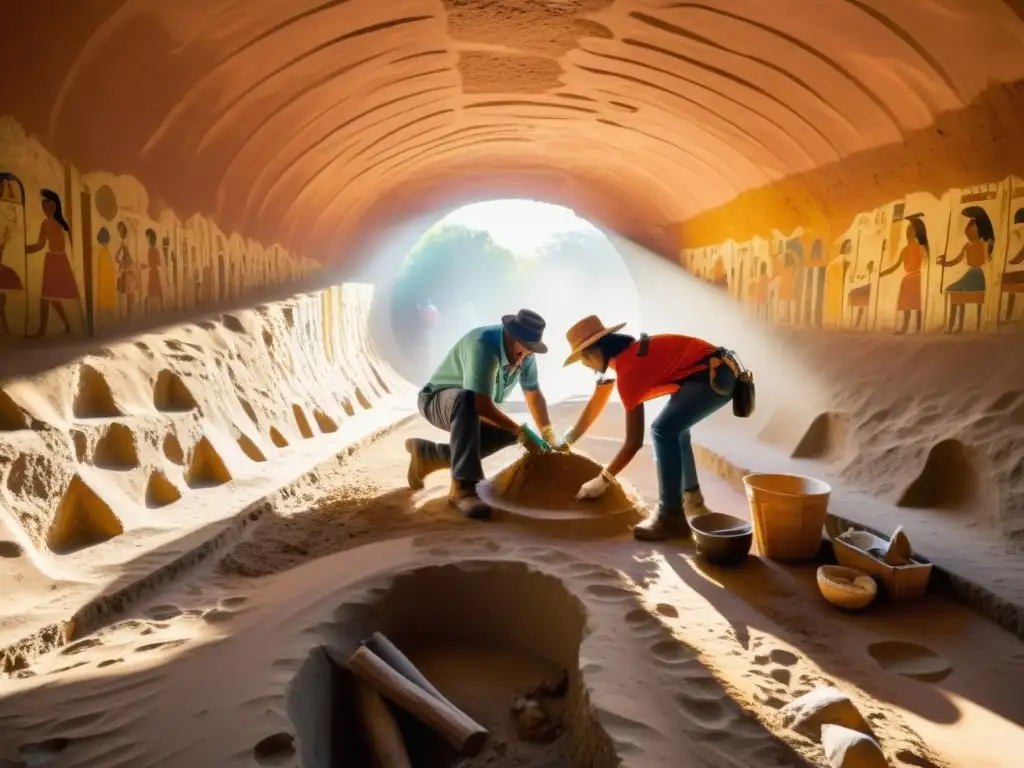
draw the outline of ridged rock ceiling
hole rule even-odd
[[[878,190],[849,189],[854,198],[945,183],[936,165],[979,177],[992,168],[1005,175],[1020,133],[1021,93],[1014,83],[1024,76],[1024,29],[1014,3],[991,0],[707,0],[703,3],[614,0],[98,0],[54,3],[4,2],[1,104],[49,147],[82,168],[134,174],[176,211],[210,213],[226,228],[283,241],[313,254],[348,254],[357,235],[401,216],[486,194],[529,195],[565,203],[648,244],[669,249],[671,225],[722,210],[741,193],[778,187],[784,179],[841,188],[845,168],[862,188],[877,180]],[[914,137],[941,135],[943,115],[953,116],[948,159]],[[872,170],[879,149],[903,144],[908,153]],[[842,188],[809,192],[825,208],[843,194]],[[833,169],[827,181],[811,181],[821,169]]]

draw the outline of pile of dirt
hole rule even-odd
[[[576,452],[565,454],[553,452],[545,455],[525,454],[496,475],[490,483],[495,496],[519,507],[566,511],[575,510],[591,513],[616,513],[635,506],[636,500],[619,484],[612,484],[604,494],[596,499],[577,501],[575,496],[582,484],[598,476],[603,466],[586,455]]]

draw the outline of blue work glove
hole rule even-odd
[[[517,441],[525,447],[531,453],[542,455],[551,452],[551,447],[548,442],[543,439],[526,424],[521,424],[516,433]]]

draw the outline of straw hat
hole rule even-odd
[[[564,367],[576,362],[580,359],[584,350],[606,336],[623,328],[627,323],[622,323],[609,327],[605,327],[601,320],[595,314],[584,318],[575,324],[567,331],[566,336],[572,351],[565,361]]]

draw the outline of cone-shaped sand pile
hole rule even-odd
[[[572,535],[586,534],[609,535],[621,532],[645,517],[639,500],[631,489],[615,483],[598,499],[577,501],[575,496],[581,485],[599,475],[601,465],[585,455],[575,452],[569,454],[551,453],[540,457],[526,453],[499,473],[492,480],[479,484],[478,489],[482,498],[510,518],[540,526],[551,532]]]

